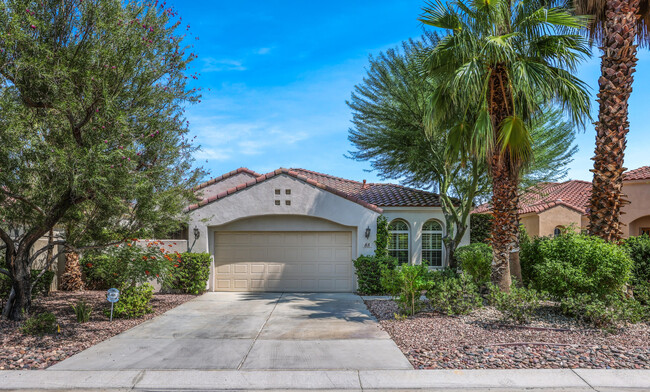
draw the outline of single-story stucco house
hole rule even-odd
[[[574,180],[557,183],[541,183],[529,188],[520,196],[519,207],[520,222],[531,236],[550,236],[559,233],[563,228],[572,226],[580,230],[586,230],[589,222],[588,211],[592,187],[592,182]],[[623,224],[623,237],[636,236],[646,233],[650,234],[650,166],[645,166],[624,173],[622,192],[628,203],[623,206],[620,220]],[[491,213],[491,204],[486,203],[477,207],[471,213]]]
[[[201,201],[188,207],[189,223],[186,233],[189,247],[192,252],[209,252],[213,257],[213,266],[208,284],[209,291],[292,291],[315,292],[350,292],[356,290],[356,279],[352,260],[360,256],[374,254],[378,217],[383,214],[389,222],[389,252],[402,263],[418,264],[424,262],[433,267],[446,266],[442,241],[445,225],[438,194],[393,184],[381,184],[353,181],[303,169],[279,169],[266,174],[260,174],[245,168],[240,168],[203,183],[194,189]],[[463,240],[463,244],[469,243],[469,231]]]

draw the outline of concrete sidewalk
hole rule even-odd
[[[554,391],[650,391],[650,370],[604,370],[578,369],[574,370],[387,370],[297,371],[174,370],[69,371],[65,370],[21,371],[0,371],[0,390],[16,390],[20,389],[39,390],[181,390],[222,391],[245,390],[333,390],[337,391],[396,390],[461,391],[519,391],[523,390]]]

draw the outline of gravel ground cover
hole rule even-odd
[[[593,329],[574,320],[563,316],[550,306],[543,307],[529,325],[520,326],[503,323],[500,312],[490,307],[480,309],[467,316],[453,317],[429,311],[398,321],[394,315],[397,311],[397,305],[391,300],[367,300],[366,304],[371,312],[389,334],[416,369],[451,369],[542,368],[607,368],[650,369],[650,324],[629,325],[611,333]]]
[[[141,323],[165,312],[195,297],[191,295],[177,294],[155,294],[151,302],[154,312],[138,319],[115,319],[111,322],[103,313],[103,309],[110,309],[110,304],[105,300],[106,291],[86,291],[82,292],[54,292],[47,297],[37,298],[33,304],[31,314],[37,314],[48,310],[55,314],[60,327],[60,332],[54,335],[38,336],[25,336],[20,330],[20,323],[6,320],[0,320],[0,370],[19,369],[42,369],[50,366],[113,336],[125,331]],[[71,305],[76,304],[81,298],[92,306],[93,310],[89,322],[81,324],[77,322]]]

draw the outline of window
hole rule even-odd
[[[556,227],[555,227],[553,235],[556,237],[562,234],[563,226],[558,226]]]
[[[281,206],[281,201],[279,200],[275,200],[275,205],[279,206],[280,204]]]
[[[281,189],[275,189],[275,195],[280,195],[281,193]]]
[[[285,194],[287,195],[291,195],[291,189],[285,189]]]
[[[290,204],[291,206],[291,201],[289,200],[285,200],[285,205],[289,206]]]
[[[650,228],[648,227],[643,227],[645,228],[640,228],[640,235],[644,235],[645,234],[650,235]]]
[[[443,243],[442,239],[443,235],[442,225],[437,221],[431,220],[424,223],[422,234],[422,264],[434,267],[443,267]]]
[[[389,233],[388,240],[388,252],[389,256],[395,257],[400,264],[408,264],[409,260],[409,229],[407,223],[401,220],[395,220],[389,224],[388,229]]]

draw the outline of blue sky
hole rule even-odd
[[[364,0],[319,2],[297,1],[185,1],[167,1],[174,6],[197,39],[188,37],[199,57],[193,64],[193,70],[202,73],[197,84],[205,88],[201,103],[188,108],[187,114],[191,131],[203,148],[196,160],[215,176],[242,166],[263,173],[282,167],[300,167],[357,180],[379,181],[377,174],[365,172],[371,168],[368,163],[349,160],[344,155],[352,148],[347,138],[351,114],[345,102],[349,98],[354,86],[363,80],[368,55],[399,45],[402,40],[421,35],[424,27],[417,21],[423,1],[401,0]],[[646,136],[650,127],[650,110],[645,109],[650,99],[650,89],[645,88],[650,80],[650,54],[642,50],[636,75],[635,88],[630,104],[630,119],[631,125],[625,162],[628,169],[650,164],[650,145]],[[579,151],[570,167],[569,178],[590,180],[595,136],[592,125],[576,137]],[[580,77],[591,86],[595,98],[600,60],[596,49],[596,56],[584,64],[579,73]]]

